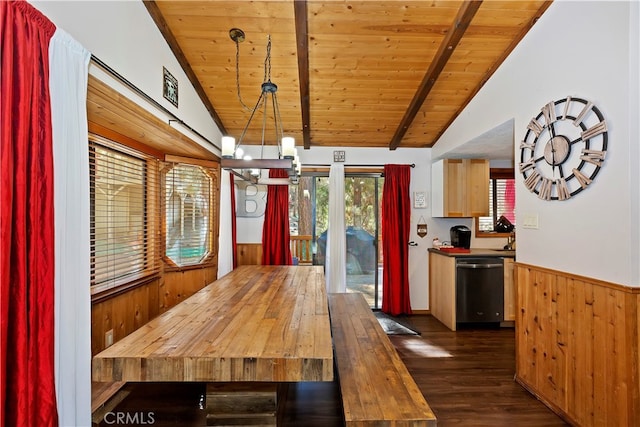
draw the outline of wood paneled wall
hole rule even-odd
[[[93,304],[91,308],[91,344],[92,356],[106,348],[105,335],[109,330],[113,330],[113,342],[118,341],[140,327],[159,314],[159,301],[158,294],[160,278],[151,282]]]
[[[161,277],[148,283],[92,304],[91,313],[92,320],[91,331],[91,346],[93,356],[106,348],[105,334],[112,329],[114,343],[136,330],[158,315],[187,298],[216,279],[217,265],[213,265],[209,267],[179,271],[164,272]]]
[[[165,272],[164,279],[159,288],[160,297],[159,300],[159,312],[162,313],[191,296],[199,290],[216,280],[217,270],[214,266],[209,268],[195,269],[181,271]]]
[[[517,304],[516,323],[516,379],[531,392],[573,424],[583,426],[636,426],[640,416],[639,348],[638,333],[640,326],[639,305],[640,289],[618,285],[534,266],[516,263]]]
[[[237,243],[237,260],[238,266],[243,265],[262,265],[262,245],[259,243]]]

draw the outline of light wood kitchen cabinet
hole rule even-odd
[[[469,217],[488,216],[489,210],[489,161],[482,159],[443,159],[432,164],[432,217]]]
[[[456,308],[457,261],[459,257],[446,255],[430,249],[429,254],[429,301],[430,311],[432,315],[451,330],[455,332],[458,322]],[[490,255],[493,259],[501,259],[503,267],[502,273],[504,282],[503,294],[504,300],[503,317],[501,321],[508,322],[515,321],[516,313],[515,287],[514,280],[514,259],[510,256],[494,256]],[[496,253],[492,250],[472,249],[469,258],[486,258],[488,253]],[[509,323],[502,326],[510,326]]]
[[[514,271],[514,260],[510,258],[504,258],[504,321],[515,321],[516,315],[516,301],[515,294]]]
[[[430,292],[429,297],[430,311],[432,315],[446,326],[454,332],[456,329],[456,285],[455,281],[456,265],[456,258],[436,254],[429,252],[429,282]]]

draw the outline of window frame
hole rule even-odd
[[[152,182],[156,182],[159,173],[158,160],[152,156],[129,147],[117,141],[90,133],[88,137],[89,155],[88,159],[90,171],[89,177],[90,199],[90,221],[94,221],[95,211],[95,171],[93,171],[95,159],[95,144],[110,150],[137,159],[144,163],[143,186],[143,192],[145,199],[143,203],[144,229],[146,234],[143,238],[144,244],[144,254],[145,264],[143,270],[111,278],[100,283],[89,283],[92,299],[99,299],[147,282],[159,276],[160,270],[160,263],[156,253],[158,249],[157,228],[154,223],[153,215],[159,208],[159,200],[157,200],[158,189],[151,188]],[[95,276],[95,230],[90,226],[90,266],[91,276]]]
[[[176,272],[197,269],[211,266],[216,264],[218,254],[219,234],[218,226],[219,224],[219,217],[218,213],[219,205],[218,199],[219,195],[219,188],[220,172],[219,163],[207,160],[198,159],[172,155],[167,155],[160,172],[160,181],[161,205],[160,209],[161,245],[161,258],[165,266],[165,271],[170,272]],[[192,167],[198,167],[208,176],[211,181],[209,192],[209,251],[198,263],[179,265],[166,254],[166,238],[167,228],[166,223],[167,219],[166,214],[166,179],[167,175],[175,166],[180,164]]]
[[[88,144],[95,142],[146,160],[148,165],[148,171],[152,171],[147,178],[153,196],[153,217],[148,219],[153,223],[149,225],[150,233],[150,246],[154,252],[152,258],[155,270],[151,271],[144,271],[137,275],[128,276],[117,281],[113,281],[110,287],[103,286],[99,288],[88,283],[90,288],[91,302],[95,304],[136,288],[143,286],[161,278],[164,273],[216,267],[219,250],[219,231],[220,189],[221,173],[219,161],[201,158],[185,157],[173,154],[167,154],[162,149],[138,141],[89,121]],[[212,193],[210,217],[211,221],[211,252],[209,257],[201,263],[182,267],[173,267],[164,262],[164,217],[162,201],[163,185],[162,166],[167,162],[181,162],[186,164],[203,166],[212,178]],[[87,162],[92,160],[88,157]]]
[[[198,262],[183,264],[179,264],[167,254],[166,242],[168,229],[167,224],[167,177],[170,172],[177,167],[184,166],[191,168],[198,168],[202,174],[207,176],[209,180],[208,197],[208,210],[212,211],[215,184],[216,178],[208,168],[183,162],[168,163],[162,170],[162,196],[163,206],[162,210],[163,246],[162,259],[172,269],[178,270],[193,267],[199,267],[210,262],[215,255],[214,241],[213,236],[213,219],[211,214],[208,215],[208,236],[205,253]]]
[[[495,187],[495,180],[500,179],[515,179],[515,173],[514,168],[490,168],[490,186],[492,182]],[[509,237],[512,233],[502,232],[497,232],[493,231],[489,232],[480,230],[479,225],[479,217],[474,217],[475,229],[475,238],[505,238]],[[492,193],[494,198],[491,202],[495,204],[495,196],[496,192],[494,187],[494,191]]]

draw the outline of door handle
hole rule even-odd
[[[499,268],[503,268],[503,264],[460,264],[456,267],[458,268],[475,269],[480,269]]]

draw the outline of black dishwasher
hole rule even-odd
[[[504,318],[504,280],[503,259],[498,257],[457,257],[456,262],[456,323],[489,323],[502,322]]]

